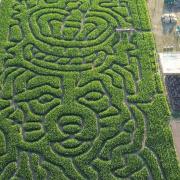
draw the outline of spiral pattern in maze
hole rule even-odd
[[[29,26],[30,24],[32,34],[34,35],[36,39],[45,43],[49,44],[53,46],[72,48],[83,48],[90,47],[94,47],[94,48],[106,40],[114,32],[113,25],[116,26],[118,25],[112,23],[115,19],[108,14],[103,12],[97,16],[97,12],[90,11],[85,15],[79,10],[73,10],[69,12],[62,9],[55,8],[40,8],[34,12],[30,12]],[[75,15],[80,17],[76,19]]]
[[[53,56],[46,65],[48,66],[51,62],[52,68],[56,68],[53,65],[54,63],[58,65],[57,69],[62,70],[85,70],[92,69],[93,63],[94,63],[94,66],[98,66],[102,64],[105,60],[98,54],[103,51],[106,56],[108,51],[103,47],[108,46],[114,36],[115,32],[115,28],[118,26],[118,22],[113,15],[101,9],[100,13],[95,10],[91,10],[90,7],[85,10],[78,9],[79,6],[75,8],[68,10],[67,6],[63,9],[57,7],[57,5],[50,5],[52,6],[43,5],[45,6],[35,7],[29,10],[28,11],[29,33],[30,31],[34,38],[34,42],[33,46],[38,48],[41,53],[45,53],[45,55],[49,55]],[[101,62],[97,63],[95,62],[97,58],[101,58]],[[26,50],[24,54],[27,54]],[[37,61],[39,60],[37,57]]]

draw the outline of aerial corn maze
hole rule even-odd
[[[164,92],[164,88],[158,68],[156,50],[147,9],[146,0],[2,0],[0,6],[0,179],[5,180],[41,180],[45,179],[50,180],[117,180],[180,180],[179,168],[169,123],[170,110]],[[118,28],[134,29],[130,32],[117,31]]]

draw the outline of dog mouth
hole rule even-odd
[[[73,137],[69,137],[69,138],[65,140],[60,142],[56,142],[52,144],[52,147],[53,151],[57,153],[58,155],[65,156],[69,157],[78,156],[85,153],[86,152],[90,149],[91,145],[91,143],[90,142],[86,142],[80,141]]]

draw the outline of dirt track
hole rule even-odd
[[[174,141],[176,149],[177,155],[180,161],[180,121],[173,121],[175,120],[171,121],[171,125],[173,136]]]

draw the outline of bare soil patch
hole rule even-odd
[[[180,26],[180,8],[174,7],[171,8],[171,9],[165,6],[164,5],[164,1],[162,0],[148,0],[148,6],[152,23],[152,28],[155,38],[158,52],[162,52],[164,47],[171,46],[175,47],[172,49],[175,51],[180,51],[180,37],[178,40],[177,37],[175,34],[176,25],[179,24]],[[171,12],[175,14],[177,16],[178,20],[177,24],[175,25],[171,24],[167,25],[163,25],[161,21],[161,16],[165,13],[171,13]]]

